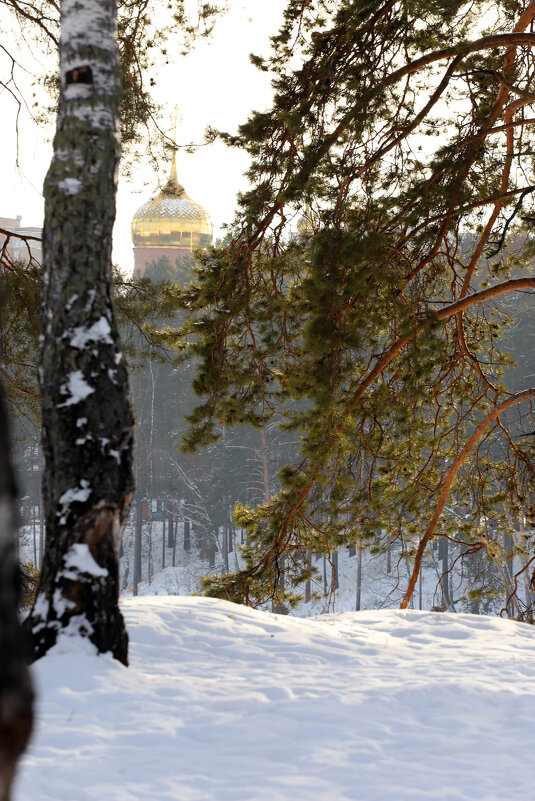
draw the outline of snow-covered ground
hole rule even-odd
[[[202,597],[144,597],[122,601],[130,636],[131,667],[125,668],[107,656],[97,657],[80,640],[63,641],[33,668],[39,694],[37,730],[17,780],[14,801],[336,801],[498,801],[533,799],[533,721],[535,717],[535,627],[497,618],[412,611],[364,611],[309,618],[284,617]]]
[[[206,561],[200,559],[195,550],[188,553],[182,551],[180,555],[180,564],[175,567],[166,567],[153,575],[150,582],[146,579],[141,582],[138,587],[138,594],[142,596],[188,595],[203,593],[200,578],[203,574],[210,572]],[[132,597],[132,587],[128,586],[120,593],[123,599]]]

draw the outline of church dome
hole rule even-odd
[[[309,238],[313,236],[317,227],[312,210],[309,204],[307,203],[304,214],[297,220],[297,228],[298,234],[304,238]]]
[[[169,179],[159,194],[140,207],[133,216],[131,227],[132,240],[135,248],[177,248],[190,250],[207,247],[212,243],[213,227],[209,215],[202,206],[190,198],[178,180],[176,165],[176,156],[174,156]]]

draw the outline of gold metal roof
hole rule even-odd
[[[190,198],[178,180],[175,152],[168,181],[159,194],[140,207],[133,216],[131,227],[132,239],[135,247],[142,248],[175,247],[183,249],[206,248],[212,243],[213,227],[209,215],[202,206]]]

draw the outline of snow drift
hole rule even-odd
[[[533,797],[532,742],[535,713],[535,628],[498,618],[411,611],[363,611],[303,619],[274,615],[203,597],[142,597],[122,602],[130,636],[130,668],[94,653],[87,642],[64,639],[33,668],[39,694],[37,731],[19,773],[14,801],[165,801],[413,801],[435,799],[442,801],[511,801]]]

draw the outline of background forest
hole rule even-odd
[[[409,3],[289,3],[270,57],[253,56],[257,68],[272,73],[275,91],[272,109],[254,114],[236,135],[212,131],[208,135],[249,153],[251,191],[241,196],[239,214],[223,243],[176,266],[165,260],[150,265],[143,282],[116,276],[115,300],[132,369],[131,392],[137,418],[136,495],[122,547],[121,586],[126,590],[196,551],[209,593],[284,609],[339,587],[342,573],[358,606],[369,563],[375,587],[366,604],[412,603],[421,563],[429,574],[420,605],[500,612],[531,619],[532,458],[530,289],[533,285],[531,227],[531,4],[444,3],[435,8]],[[4,268],[8,297],[5,334],[4,372],[14,414],[24,513],[23,556],[38,567],[42,557],[43,519],[39,497],[38,397],[33,378],[40,269]],[[134,61],[127,18],[120,25],[124,94],[122,122],[127,159],[156,118],[144,76],[149,67],[148,19],[141,15]],[[52,47],[57,38],[57,19],[48,18],[38,35]],[[174,15],[185,44],[195,32],[180,10]],[[197,23],[202,27],[217,10],[205,6]]]
[[[47,92],[56,130],[43,192],[42,260],[33,236],[0,227],[2,277],[0,439],[0,801],[9,801],[19,756],[24,797],[65,798],[341,799],[528,798],[532,782],[528,756],[534,711],[535,499],[532,316],[534,246],[535,0],[288,0],[267,52],[249,57],[259,73],[271,79],[272,97],[233,131],[210,127],[202,144],[242,155],[249,166],[234,218],[210,247],[212,221],[177,180],[176,137],[170,137],[154,88],[171,52],[184,53],[229,10],[226,3],[94,0],[53,2],[5,0],[0,9],[44,59],[33,88]],[[183,213],[182,201],[197,210],[198,229],[179,230],[183,257],[137,261],[143,248],[179,242],[178,229],[134,228],[135,278],[112,264],[119,167],[130,174],[141,159],[159,166],[172,153],[172,172],[157,198]],[[19,108],[38,105],[20,90],[16,43],[5,36],[8,71],[1,87]],[[23,563],[25,618],[21,625],[18,562]],[[28,247],[22,263],[9,244],[14,236]],[[241,81],[228,92],[228,104],[241,102]],[[17,469],[12,466],[8,419],[12,419]]]

